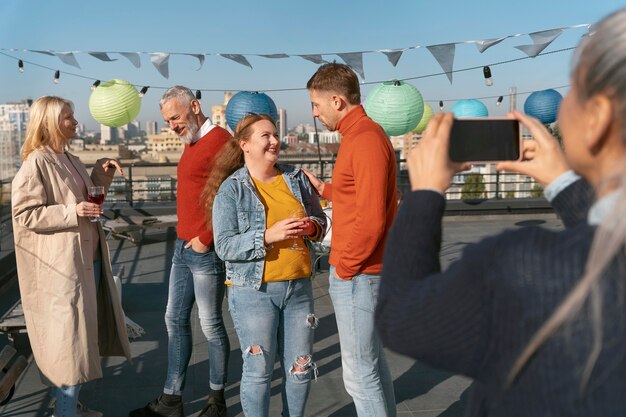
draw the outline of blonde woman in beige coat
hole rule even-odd
[[[100,356],[125,356],[130,360],[130,350],[121,304],[114,285],[106,240],[100,223],[89,221],[102,213],[101,207],[87,201],[87,186],[102,185],[107,192],[116,169],[122,174],[121,166],[113,159],[102,159],[97,162],[90,176],[78,158],[65,151],[67,143],[75,136],[77,122],[74,118],[72,103],[62,98],[46,96],[34,102],[30,111],[30,119],[22,152],[23,163],[12,184],[12,208],[16,258],[20,290],[29,338],[35,360],[45,382],[53,387],[56,417],[97,416],[102,414],[88,409],[77,401],[81,384],[102,377]]]

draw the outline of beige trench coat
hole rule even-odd
[[[101,225],[97,223],[101,252],[102,270],[99,288],[95,288],[93,265],[93,247],[90,241],[92,224],[88,217],[77,217],[76,205],[84,200],[82,190],[77,189],[69,173],[50,148],[33,151],[24,162],[12,183],[12,209],[16,260],[21,298],[29,337],[34,357],[44,380],[56,386],[79,384],[102,377],[100,356],[126,356],[130,361],[130,350],[123,312],[113,279],[108,248]],[[112,180],[113,170],[107,174],[102,167],[104,160],[98,161],[90,177],[84,166],[77,157],[68,154],[69,159],[81,175],[86,185],[104,185],[107,192]]]

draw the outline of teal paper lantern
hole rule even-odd
[[[456,118],[465,118],[488,117],[488,111],[485,105],[481,101],[474,99],[467,99],[465,100],[460,100],[453,106],[451,110],[454,114]]]
[[[425,130],[428,124],[428,123],[434,114],[432,107],[428,104],[424,102],[424,110],[423,115],[418,125],[411,131],[420,134]]]
[[[269,96],[264,93],[244,91],[240,91],[233,96],[229,101],[226,108],[226,120],[229,127],[234,131],[236,126],[240,119],[250,113],[261,114],[269,114],[274,120],[278,120],[278,114],[276,106],[274,102]]]
[[[89,109],[94,119],[105,126],[116,127],[123,126],[133,121],[139,113],[141,106],[141,100],[134,86],[127,81],[117,79],[113,79],[99,84],[92,92],[89,101]]]
[[[368,116],[370,117],[382,127],[389,136],[397,136],[405,134],[415,128],[422,118],[424,111],[424,103],[421,93],[413,86],[400,81],[395,80],[382,83],[375,87],[367,96],[367,100],[365,104],[365,110]]]
[[[549,124],[556,121],[560,104],[563,98],[560,93],[553,89],[549,89],[547,90],[537,91],[532,93],[526,100],[524,104],[524,112],[529,115],[538,119],[544,124]]]

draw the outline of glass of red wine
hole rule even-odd
[[[88,189],[88,201],[95,204],[99,205],[99,206],[103,204],[105,197],[104,190],[104,186],[89,186]],[[91,222],[103,221],[100,216],[91,218]]]

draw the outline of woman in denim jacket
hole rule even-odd
[[[316,367],[312,359],[313,331],[318,324],[313,309],[311,278],[313,269],[311,240],[321,240],[326,230],[326,221],[317,196],[302,171],[292,166],[276,164],[281,147],[274,121],[269,115],[248,115],[240,120],[235,130],[235,141],[226,145],[216,159],[215,174],[208,180],[206,198],[207,212],[213,227],[216,254],[226,262],[229,309],[233,318],[243,354],[243,371],[240,394],[243,411],[246,416],[269,416],[270,385],[276,353],[280,351],[284,385],[282,391],[283,416],[303,416],[312,377],[316,375]],[[230,173],[213,196],[219,182]]]

